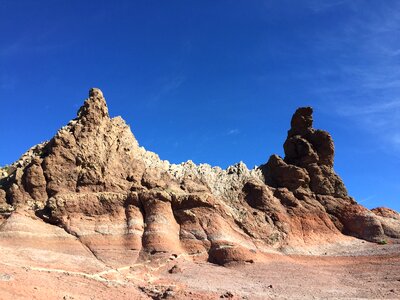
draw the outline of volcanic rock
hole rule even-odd
[[[378,218],[378,219],[381,223],[384,232],[386,236],[397,239],[400,239],[400,214],[393,210],[388,208],[383,207],[379,207],[371,210]]]
[[[30,228],[37,228],[30,241],[34,247],[43,247],[44,243],[40,231],[50,232],[46,237],[53,244],[66,243],[72,247],[78,242],[105,265],[118,267],[174,255],[196,260],[203,260],[222,265],[234,262],[253,262],[259,260],[268,252],[334,242],[345,238],[344,234],[375,242],[400,237],[400,219],[397,213],[383,209],[371,211],[357,204],[348,194],[343,182],[333,169],[334,157],[334,143],[329,133],[313,128],[312,107],[299,108],[293,116],[287,138],[284,144],[285,159],[273,154],[267,163],[250,171],[242,162],[224,170],[204,164],[196,165],[190,161],[177,165],[162,160],[155,154],[140,147],[129,127],[120,117],[110,118],[103,94],[99,89],[90,89],[88,98],[78,112],[77,117],[61,128],[51,140],[33,147],[16,162],[0,174],[0,214],[2,218],[0,245],[12,242],[4,237],[13,235],[23,222],[35,224]]]

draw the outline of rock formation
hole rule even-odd
[[[78,240],[100,260],[109,265],[120,266],[173,254],[184,255],[193,260],[204,260],[220,264],[236,261],[255,261],[268,252],[337,241],[348,235],[369,241],[377,242],[400,238],[400,214],[387,209],[369,210],[359,205],[349,196],[341,178],[333,171],[334,145],[330,133],[312,128],[312,107],[299,108],[293,116],[287,138],[284,144],[285,159],[273,154],[266,164],[250,171],[242,162],[224,170],[204,164],[196,165],[190,161],[177,165],[162,160],[155,154],[140,147],[130,129],[120,117],[110,118],[104,97],[100,89],[91,89],[88,98],[78,112],[78,116],[59,131],[50,141],[33,147],[19,160],[0,172],[0,209],[1,221],[0,232],[4,233],[15,227],[12,222],[21,222],[22,216],[63,228],[71,236]]]

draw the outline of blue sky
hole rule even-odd
[[[400,211],[400,67],[400,1],[339,0],[269,1],[77,1],[0,1],[0,97],[2,114],[0,120],[0,165],[10,164],[31,146],[52,137],[58,129],[72,119],[85,98],[90,87],[100,87],[105,94],[112,115],[123,115],[142,146],[159,154],[161,158],[176,163],[190,159],[197,163],[207,163],[224,167],[242,160],[250,167],[264,163],[272,153],[284,154],[282,148],[294,109],[300,106],[310,105],[314,107],[315,127],[327,130],[332,134],[336,147],[335,169],[344,180],[349,192],[362,204],[370,208],[383,205]]]

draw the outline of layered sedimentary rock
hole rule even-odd
[[[77,117],[58,131],[54,138],[29,150],[21,159],[0,173],[0,212],[2,219],[1,232],[8,232],[14,221],[13,215],[24,216],[62,228],[79,241],[106,265],[119,266],[172,254],[223,264],[235,261],[253,261],[272,250],[334,242],[348,235],[376,242],[400,237],[400,218],[397,212],[382,209],[371,211],[357,204],[348,194],[342,180],[333,170],[334,150],[333,140],[327,132],[313,128],[312,109],[308,107],[298,109],[293,116],[287,139],[284,144],[285,158],[273,154],[267,163],[250,171],[242,162],[225,170],[207,165],[196,165],[190,161],[177,165],[159,159],[157,155],[140,147],[130,129],[120,117],[110,118],[104,97],[100,89],[91,89],[88,98],[78,112]]]

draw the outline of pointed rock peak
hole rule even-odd
[[[89,91],[89,97],[94,98],[101,98],[105,99],[104,98],[102,91],[98,88],[91,88]]]
[[[98,124],[105,119],[109,119],[108,107],[107,106],[106,101],[101,90],[97,88],[91,88],[89,91],[89,98],[85,100],[83,106],[79,109],[78,114],[78,118],[83,124],[89,123]]]
[[[334,156],[334,144],[331,135],[325,131],[313,128],[313,115],[312,117],[313,109],[310,107],[302,107],[297,109],[292,118],[291,123],[291,128],[288,132],[288,137],[284,144],[285,156],[285,162],[302,167],[307,167],[315,163],[319,165],[324,165],[329,168],[333,168]]]
[[[291,122],[291,128],[289,132],[290,137],[291,136],[296,135],[303,135],[312,129],[313,123],[313,119],[312,115],[313,111],[312,107],[301,107],[296,110],[296,111],[292,117]]]

